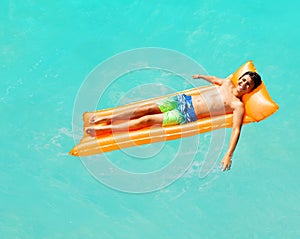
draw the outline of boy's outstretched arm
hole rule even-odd
[[[200,79],[200,78],[205,80],[213,84],[222,85],[224,81],[224,79],[218,78],[214,76],[210,76],[204,75],[196,74],[192,76],[195,79]]]
[[[221,166],[223,171],[228,170],[230,169],[232,161],[231,160],[233,154],[239,139],[242,126],[243,119],[244,113],[244,106],[242,102],[235,102],[233,113],[233,123],[232,130],[229,147],[227,152],[223,158],[221,162]]]
[[[215,76],[210,76],[198,74],[196,74],[192,76],[195,79],[200,79],[200,78],[205,80],[213,84],[220,85],[222,85],[225,79],[219,78]],[[229,75],[226,79],[230,79],[232,76],[233,75]]]

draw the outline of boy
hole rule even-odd
[[[221,115],[225,113],[233,113],[233,124],[230,142],[228,150],[221,162],[221,166],[224,171],[230,169],[232,163],[231,158],[238,142],[243,121],[244,109],[244,105],[241,100],[243,95],[251,92],[261,84],[261,77],[255,72],[245,72],[239,79],[236,86],[230,81],[231,76],[225,79],[218,78],[214,76],[197,75],[193,75],[194,80],[200,78],[217,85],[204,94],[198,95],[188,96],[184,94],[174,96],[159,102],[146,104],[136,109],[124,110],[121,109],[110,116],[100,117],[96,114],[90,118],[90,123],[95,125],[86,128],[86,132],[92,136],[100,135],[112,131],[116,132],[120,131],[137,130],[145,127],[156,126],[167,126],[192,122],[198,119],[208,117],[214,115]],[[126,122],[111,124],[116,120],[126,120]],[[105,122],[107,125],[96,125]]]

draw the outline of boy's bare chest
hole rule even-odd
[[[197,96],[193,96],[193,104],[197,115],[217,115],[232,112],[232,104],[235,100],[235,98],[232,93],[228,92],[227,93],[228,89],[221,87],[214,87],[214,88],[210,90],[205,92],[202,94]]]
[[[239,101],[239,100],[233,93],[233,89],[232,85],[227,84],[223,84],[225,85],[220,86],[218,90],[224,107],[228,108],[232,108],[233,103]]]

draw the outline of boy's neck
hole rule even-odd
[[[234,96],[240,99],[242,98],[243,94],[238,92],[236,88],[234,88],[232,92]]]

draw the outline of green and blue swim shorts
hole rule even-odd
[[[180,94],[172,97],[165,98],[158,102],[157,103],[162,113],[164,113],[164,118],[162,126],[167,126],[180,124],[184,124],[189,122],[193,122],[197,120],[197,117],[194,110],[192,103],[192,97],[184,94]]]

